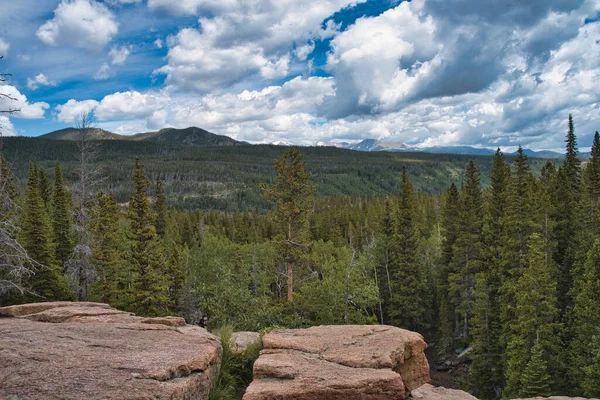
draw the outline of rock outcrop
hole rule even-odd
[[[219,367],[222,348],[217,338],[202,328],[186,325],[184,320],[176,317],[144,318],[112,308],[106,304],[88,303],[57,302],[30,304],[0,308],[0,399],[9,398],[34,400],[69,399],[206,399]]]
[[[477,400],[477,398],[464,391],[455,389],[449,389],[442,387],[435,387],[429,384],[425,384],[411,392],[411,397],[416,400]]]
[[[417,333],[389,326],[322,326],[296,330],[278,330],[267,333],[263,336],[263,349],[254,365],[254,379],[244,395],[244,400],[264,400],[279,399],[309,400],[316,399],[340,400],[367,399],[373,400],[404,399],[414,389],[429,381],[429,367],[424,351],[427,346],[422,336]]]
[[[257,332],[247,332],[244,331],[240,332],[234,332],[231,337],[231,341],[230,345],[233,353],[242,353],[247,350],[251,346],[256,345],[260,343],[260,334]]]

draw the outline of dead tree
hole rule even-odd
[[[28,292],[24,287],[23,282],[34,273],[37,268],[43,268],[43,266],[31,259],[24,248],[17,241],[18,228],[15,222],[16,216],[16,190],[12,182],[11,169],[3,154],[3,131],[0,123],[0,296],[4,296],[9,292],[16,291],[22,294]],[[20,109],[10,107],[0,110],[0,115],[18,113]],[[5,93],[0,92],[0,100],[17,101],[13,97]],[[11,74],[0,74],[0,83],[7,81]]]
[[[73,187],[73,203],[75,207],[75,231],[77,235],[77,240],[72,255],[65,265],[65,269],[71,280],[79,301],[87,300],[90,285],[96,278],[95,269],[92,260],[92,254],[89,235],[89,224],[91,204],[94,200],[94,191],[102,180],[99,167],[93,163],[98,155],[99,148],[96,139],[96,129],[92,115],[87,112],[82,112],[76,121],[76,137],[78,149],[78,180]]]

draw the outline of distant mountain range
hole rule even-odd
[[[237,141],[227,136],[215,134],[197,127],[189,127],[184,129],[166,128],[158,131],[139,133],[132,135],[121,135],[101,129],[95,128],[93,132],[94,138],[98,140],[113,140],[144,141],[168,144],[175,144],[207,147],[214,146],[229,146],[247,144],[247,142]],[[385,142],[375,139],[365,139],[357,143],[341,142],[317,142],[316,146],[327,146],[366,152],[378,152],[382,151],[393,152],[420,152],[436,154],[450,154],[487,156],[495,154],[495,150],[484,148],[477,148],[469,146],[438,146],[423,148],[412,146],[402,142]],[[42,138],[60,140],[76,140],[78,131],[76,128],[66,128],[39,136]],[[563,154],[549,150],[537,151],[524,148],[524,152],[528,157],[547,158],[551,159],[562,158]],[[289,146],[288,142],[281,141],[270,143],[274,145]],[[589,153],[581,153],[581,157],[589,157]],[[512,156],[517,153],[505,153]]]
[[[385,151],[392,152],[421,152],[437,154],[451,154],[488,156],[494,154],[495,150],[484,148],[477,148],[469,146],[436,146],[424,148],[413,146],[400,142],[385,142],[374,139],[365,139],[358,143],[338,142],[318,142],[316,146],[329,146],[367,152]],[[546,158],[562,158],[564,154],[548,150],[536,151],[529,149],[523,149],[523,153],[529,157]],[[589,157],[589,153],[581,153],[581,157]],[[516,151],[512,153],[504,153],[507,155],[515,155]]]

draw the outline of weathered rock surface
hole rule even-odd
[[[241,353],[247,350],[251,346],[259,344],[260,340],[260,334],[257,332],[243,332],[234,332],[231,337],[231,348],[234,353]]]
[[[429,368],[427,360],[423,352],[427,346],[422,336],[417,333],[389,326],[350,325],[346,326],[320,326],[307,329],[271,331],[263,336],[263,350],[254,365],[254,379],[244,395],[244,400],[294,399],[299,400],[323,399],[368,400],[405,399],[410,391],[429,381]]]
[[[29,399],[207,399],[212,382],[217,373],[222,349],[218,339],[203,328],[185,325],[183,319],[173,317],[159,318],[144,318],[112,308],[106,304],[58,302],[15,306],[0,308],[0,349],[0,399],[8,398]]]
[[[464,391],[453,389],[447,389],[443,387],[435,387],[429,384],[425,384],[411,392],[411,397],[416,400],[477,400],[477,398]]]

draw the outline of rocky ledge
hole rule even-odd
[[[222,349],[218,339],[203,328],[186,325],[183,319],[174,317],[156,318],[143,318],[111,308],[108,304],[90,303],[53,302],[22,305],[0,308],[0,399],[145,399],[206,399],[218,371]]]
[[[254,379],[244,395],[244,400],[306,400],[319,399],[338,400],[368,399],[372,400],[405,399],[410,392],[429,381],[429,367],[424,351],[427,346],[422,336],[417,333],[389,326],[322,326],[296,330],[278,330],[267,333],[263,336],[263,349],[254,365]]]

